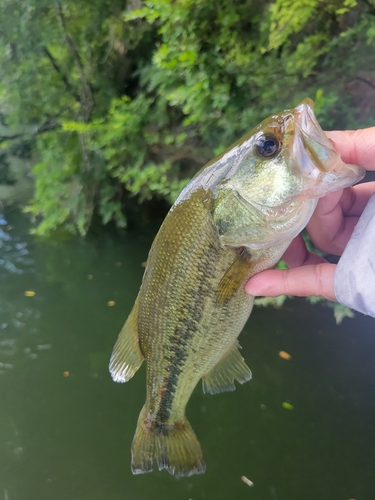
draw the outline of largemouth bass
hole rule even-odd
[[[363,177],[364,171],[356,166],[344,164],[316,120],[311,99],[305,99],[297,107],[269,117],[225,152],[207,164],[192,180],[182,192],[166,217],[151,247],[141,287],[134,306],[119,336],[110,361],[110,370],[114,381],[125,382],[132,378],[143,362],[147,360],[147,393],[145,405],[141,411],[132,446],[132,471],[136,474],[152,471],[155,461],[158,467],[178,476],[186,476],[205,472],[205,465],[200,445],[185,415],[186,405],[197,383],[202,379],[204,392],[213,393],[235,389],[234,380],[243,383],[251,378],[251,372],[240,353],[237,338],[251,313],[254,298],[245,293],[244,285],[251,276],[276,264],[294,237],[307,225],[320,196],[351,185]]]

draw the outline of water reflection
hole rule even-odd
[[[33,347],[28,347],[30,337],[38,332],[37,324],[40,316],[40,312],[36,305],[23,301],[16,290],[20,282],[19,278],[23,275],[22,282],[28,281],[30,276],[34,281],[35,269],[35,262],[28,249],[28,242],[23,240],[19,232],[14,232],[12,226],[2,214],[0,214],[0,330],[0,375],[5,375],[14,365],[13,357],[19,350],[27,357],[32,359],[37,356],[31,351],[34,347],[33,341],[29,344]]]
[[[16,235],[13,239],[11,235],[12,226],[8,224],[7,220],[0,213],[0,267],[1,271],[8,272],[14,274],[22,274],[24,267],[29,267],[31,271],[33,263],[31,259],[25,258],[29,253],[27,247],[27,243],[21,241],[20,236]]]
[[[108,375],[108,360],[116,337],[133,303],[140,283],[151,238],[133,234],[121,236],[103,232],[99,237],[61,242],[37,242],[29,235],[27,219],[18,212],[3,215],[1,228],[7,239],[1,239],[0,259],[9,264],[0,266],[0,500],[148,500],[197,499],[308,500],[371,499],[375,490],[374,470],[375,462],[375,329],[373,320],[360,316],[336,326],[331,311],[298,302],[290,302],[281,310],[263,309],[255,310],[241,337],[242,352],[253,373],[253,380],[233,392],[212,396],[203,394],[199,386],[188,404],[188,417],[201,442],[207,465],[206,475],[177,480],[164,472],[132,477],[130,470],[130,447],[139,411],[145,396],[145,367],[127,384],[114,384]],[[242,480],[243,475],[253,483],[251,487]],[[288,353],[292,358],[280,357],[280,352]],[[25,297],[26,290],[35,294]],[[286,401],[293,409],[283,406]]]

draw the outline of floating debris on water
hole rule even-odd
[[[64,371],[63,374],[64,377],[68,377],[70,373],[68,372],[70,371]]]
[[[89,280],[93,279],[93,275],[92,274],[88,274],[87,277],[88,281]]]
[[[279,351],[279,355],[282,359],[286,360],[290,360],[292,357],[288,352],[284,351]]]
[[[27,297],[31,297],[35,296],[36,292],[34,291],[28,290],[24,292],[24,295]]]
[[[245,476],[243,476],[242,475],[241,480],[250,487],[252,487],[254,483]]]
[[[49,344],[40,344],[42,345],[38,345],[37,344],[36,349],[41,350],[47,350],[51,349],[52,346]]]
[[[294,407],[291,403],[287,402],[283,402],[282,405],[283,408],[289,410],[293,410],[294,408]]]
[[[115,305],[116,303],[115,301],[111,300],[107,302],[107,306],[111,307]]]

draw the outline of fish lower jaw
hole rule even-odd
[[[316,196],[321,197],[332,192],[347,188],[353,185],[362,180],[365,174],[365,170],[358,167],[356,167],[356,170],[351,169],[350,173],[341,173],[329,172],[323,175],[322,181],[316,190]]]

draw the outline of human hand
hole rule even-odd
[[[336,265],[329,263],[315,253],[308,251],[301,235],[297,235],[285,253],[283,258],[289,269],[285,270],[267,270],[256,275],[249,280],[245,287],[246,292],[254,296],[261,295],[273,297],[286,294],[300,296],[318,295],[330,300],[336,300],[334,289],[334,276]],[[313,215],[307,227],[311,240],[318,249],[336,255],[341,255],[352,233],[354,228],[370,197],[375,191],[375,182],[370,182],[341,190],[327,195],[320,199]],[[358,165],[368,170],[375,170],[375,127],[352,131],[334,131],[325,133],[334,143],[334,147],[341,155],[344,162]]]

